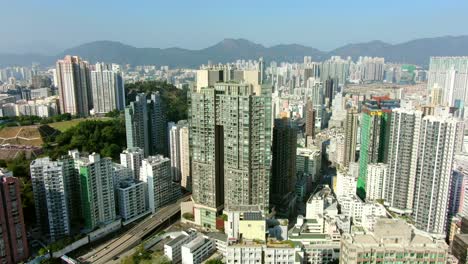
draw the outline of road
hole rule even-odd
[[[126,232],[117,237],[110,240],[89,252],[79,257],[78,260],[82,263],[94,263],[98,264],[103,263],[108,263],[116,257],[130,248],[134,247],[141,243],[143,237],[149,234],[167,220],[177,214],[180,210],[180,203],[189,200],[190,196],[185,196],[177,201],[176,203],[164,207]]]

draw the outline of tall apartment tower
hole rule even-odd
[[[92,230],[93,229],[101,224],[110,223],[116,219],[116,211],[114,193],[113,170],[113,164],[111,158],[101,158],[99,154],[93,153],[87,158],[82,158],[79,167],[79,171],[81,182],[81,190],[82,208],[85,228]]]
[[[272,164],[272,177],[270,185],[270,203],[274,205],[279,213],[288,212],[289,205],[292,201],[295,202],[292,195],[295,191],[296,183],[296,160],[297,138],[297,127],[291,120],[287,118],[275,119],[273,131],[273,143],[272,147],[273,151]]]
[[[171,169],[172,177],[174,182],[181,182],[182,178],[182,161],[185,162],[190,158],[186,156],[190,155],[186,150],[188,146],[188,134],[184,133],[184,132],[188,131],[188,122],[185,120],[180,120],[177,124],[170,122],[168,123],[169,137],[169,145],[171,164]],[[183,154],[186,157],[182,157]],[[188,175],[183,175],[186,177]]]
[[[399,107],[399,102],[396,100],[391,100],[387,97],[375,97],[370,100],[364,101],[363,106],[361,120],[361,142],[359,162],[359,174],[357,186],[357,193],[360,198],[364,200],[366,197],[366,186],[367,168],[368,164],[386,162],[388,153],[389,126],[391,113],[392,109]]]
[[[443,105],[452,106],[457,106],[457,104],[463,103],[464,105],[468,104],[468,56],[462,57],[431,57],[429,67],[427,89],[433,94],[432,91],[436,90],[440,95],[435,96],[439,98]],[[433,95],[433,101],[435,99]]]
[[[348,167],[351,162],[355,162],[356,156],[357,135],[358,127],[359,115],[356,109],[352,108],[347,111],[345,127],[345,140],[344,151],[343,166]]]
[[[336,85],[334,80],[332,78],[328,77],[325,81],[325,91],[324,95],[326,107],[329,108],[332,106],[333,98],[334,100],[334,96],[335,90],[334,92],[335,85]]]
[[[111,64],[100,63],[96,63],[95,68],[90,74],[91,78],[91,82],[94,114],[104,114],[114,110],[123,110],[125,106],[125,98],[124,83],[121,72],[117,70],[113,70]]]
[[[168,142],[167,123],[164,106],[161,99],[159,92],[155,92],[150,95],[150,99],[148,101],[149,128],[150,152],[151,155],[156,155],[156,154],[165,156],[169,155],[167,146]]]
[[[68,201],[69,193],[67,181],[70,177],[69,172],[60,161],[53,161],[46,157],[37,159],[31,162],[30,167],[32,185],[35,203],[37,223],[40,227],[43,234],[49,234],[52,241],[56,241],[66,236],[70,235],[70,210]]]
[[[141,180],[140,177],[140,169],[142,162],[144,158],[144,153],[142,149],[137,147],[133,147],[135,148],[128,148],[121,153],[120,156],[120,164],[131,170],[133,174],[134,179],[139,180],[137,179]]]
[[[309,137],[314,138],[315,136],[315,127],[316,115],[316,111],[314,108],[314,106],[311,100],[309,99],[306,104],[305,119],[305,133],[306,139]]]
[[[10,264],[26,261],[29,256],[29,252],[21,200],[20,191],[20,181],[16,178],[12,176],[12,173],[0,168],[0,250],[0,262]]]
[[[387,177],[385,191],[385,203],[391,211],[401,214],[408,214],[412,212],[417,165],[419,153],[418,151],[423,113],[418,110],[409,110],[401,108],[393,110],[390,123],[390,131],[388,165]]]
[[[127,147],[131,148],[138,147],[144,150],[145,157],[149,155],[159,154],[167,156],[168,155],[167,146],[167,126],[164,108],[159,93],[157,92],[151,94],[149,99],[147,100],[146,95],[143,93],[138,94],[135,101],[125,108],[125,117],[127,141]]]
[[[221,83],[216,83],[212,86],[203,86],[192,92],[190,96],[189,116],[190,136],[190,147],[192,162],[192,179],[193,199],[203,215],[201,225],[208,227],[214,227],[216,213],[223,208],[228,209],[242,206],[259,205],[263,210],[268,210],[269,202],[270,168],[271,158],[271,86],[260,86],[258,82],[248,81]],[[254,79],[255,74],[247,75]],[[222,69],[217,76],[222,76]],[[197,83],[201,83],[197,78]]]
[[[63,60],[58,60],[56,64],[56,74],[59,97],[60,109],[61,113],[70,113],[71,115],[88,116],[89,114],[89,110],[92,109],[92,96],[90,76],[89,66],[88,62],[82,60],[76,56],[71,56],[67,55]]]
[[[416,172],[415,189],[412,215],[417,228],[430,233],[441,234],[445,234],[447,221],[447,214],[449,202],[451,177],[455,152],[459,144],[461,144],[460,133],[463,129],[463,122],[451,117],[431,116],[427,116],[423,118],[421,125],[421,134],[419,142],[419,152]]]
[[[144,156],[148,156],[150,153],[149,137],[148,132],[149,131],[148,124],[149,124],[148,115],[146,95],[143,93],[138,93],[136,97],[135,101],[131,102],[125,109],[125,118],[126,130],[127,148],[139,148],[143,150]]]
[[[140,172],[141,176],[140,177],[147,185],[148,190],[147,193],[148,208],[153,213],[157,211],[162,207],[174,202],[180,197],[180,186],[172,181],[171,168],[171,160],[160,155],[156,156],[151,156],[143,160]]]
[[[179,130],[179,141],[180,161],[181,181],[180,183],[182,187],[189,191],[192,191],[192,183],[190,155],[189,127],[187,122],[185,126],[184,124]]]

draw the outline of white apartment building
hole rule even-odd
[[[133,178],[137,180],[143,180],[141,179],[140,178],[140,169],[142,162],[144,158],[144,153],[142,149],[137,147],[133,147],[135,148],[128,148],[121,153],[120,156],[120,163],[127,168],[131,169],[132,172],[134,177]]]
[[[182,252],[181,250],[182,246],[188,243],[197,237],[197,232],[193,230],[186,230],[188,231],[183,231],[180,235],[176,237],[166,244],[164,246],[164,255],[173,263],[181,263],[182,259]]]
[[[30,163],[31,178],[36,210],[37,223],[44,234],[49,234],[52,241],[55,241],[67,236],[70,234],[70,216],[67,199],[69,194],[67,186],[68,172],[65,167],[61,162],[51,160],[47,157],[34,160]]]
[[[119,185],[116,190],[117,192],[117,198],[118,204],[119,214],[124,222],[128,222],[137,219],[148,212],[146,205],[146,196],[147,188],[145,183],[134,179],[119,182]]]
[[[170,166],[170,160],[160,155],[155,156],[150,156],[142,161],[142,165],[140,171],[140,178],[147,184],[148,190],[147,195],[148,207],[151,212],[154,213],[162,207],[176,201],[180,195],[180,185],[172,181]]]
[[[182,259],[182,264],[200,264],[214,252],[216,248],[214,241],[205,236],[200,235],[181,247]]]
[[[387,164],[379,163],[375,163],[367,165],[367,171],[368,169],[366,180],[366,199],[371,201],[374,200],[383,199],[385,192],[385,183],[388,166]]]

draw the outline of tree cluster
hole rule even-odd
[[[131,102],[135,100],[137,93],[144,93],[148,95],[153,92],[159,92],[163,103],[165,107],[166,111],[167,120],[170,121],[176,122],[180,120],[187,119],[188,100],[187,95],[187,89],[178,89],[173,85],[166,82],[158,81],[146,81],[142,82],[138,82],[134,83],[126,84],[125,89],[126,87],[127,101],[127,105]]]
[[[114,160],[117,161],[121,152],[126,148],[126,137],[124,120],[119,119],[114,119],[103,121],[93,120],[86,120],[48,140],[44,145],[46,154],[53,159],[56,159],[63,155],[67,154],[69,150],[76,149],[82,152],[86,152],[90,153],[95,152],[105,157],[110,157]]]

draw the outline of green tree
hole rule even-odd
[[[126,100],[127,98],[127,104],[135,100],[137,93],[144,93],[149,94],[152,92],[160,92],[162,102],[165,106],[166,114],[168,121],[176,122],[183,119],[187,119],[187,110],[188,106],[187,89],[179,89],[175,87],[175,86],[164,81],[145,81],[143,82],[139,82],[128,84],[127,83],[125,87],[127,92]]]

